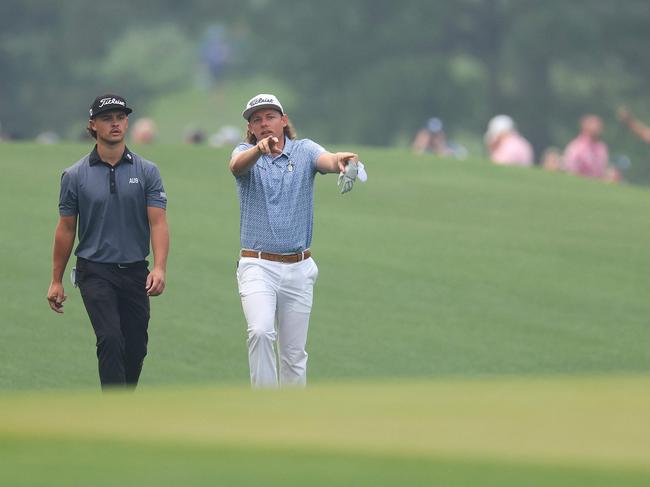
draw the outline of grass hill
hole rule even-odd
[[[647,485],[650,343],[648,287],[648,190],[606,184],[532,170],[495,167],[481,161],[456,162],[397,151],[358,147],[371,179],[343,197],[336,192],[335,176],[318,176],[313,252],[320,269],[310,330],[309,388],[305,391],[248,391],[244,319],[240,307],[234,274],[238,248],[238,203],[234,182],[226,167],[229,151],[192,146],[144,146],[131,148],[160,165],[168,195],[172,244],[166,294],[153,300],[149,352],[138,394],[98,395],[94,337],[77,290],[68,285],[64,316],[54,315],[46,304],[60,172],[90,149],[85,145],[0,144],[0,163],[3,170],[1,269],[0,292],[4,302],[0,332],[0,485],[116,485],[115,471],[126,485],[393,485]]]
[[[495,167],[479,161],[462,162],[413,156],[406,152],[356,148],[367,163],[370,181],[344,196],[337,193],[334,176],[318,176],[313,251],[320,270],[310,331],[310,380],[315,381],[345,378],[418,377],[503,374],[558,374],[646,372],[650,369],[647,286],[650,267],[648,256],[650,199],[646,190],[606,184],[532,170]],[[133,149],[158,163],[167,187],[172,244],[166,294],[151,301],[150,350],[142,377],[143,384],[247,382],[245,328],[234,277],[238,248],[238,202],[234,182],[226,167],[229,151],[190,146],[142,146]],[[96,381],[94,338],[77,289],[67,286],[68,299],[63,317],[50,312],[44,297],[49,283],[53,230],[57,220],[58,182],[62,169],[77,160],[89,147],[82,145],[46,146],[7,144],[0,146],[4,186],[2,197],[3,244],[0,251],[3,273],[0,290],[5,299],[0,345],[0,389],[95,387]]]

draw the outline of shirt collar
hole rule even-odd
[[[89,165],[93,166],[99,163],[106,163],[102,161],[97,151],[97,146],[96,144],[89,156]],[[124,162],[133,164],[133,156],[126,145],[123,154],[120,160],[116,165],[118,165]]]
[[[274,164],[282,167],[288,165],[292,149],[294,145],[294,141],[285,136],[285,143],[282,151],[279,155],[275,156],[263,156],[262,159],[265,165]],[[264,165],[260,166],[264,168]]]
[[[283,150],[283,154],[290,156],[294,143],[294,141],[289,138],[285,136],[285,142]]]

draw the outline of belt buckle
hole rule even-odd
[[[117,267],[120,269],[127,269],[128,267],[128,265],[119,264],[118,262]]]

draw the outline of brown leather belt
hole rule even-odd
[[[241,250],[240,255],[244,257],[258,258],[271,261],[285,263],[296,263],[308,259],[311,255],[311,251],[307,250],[303,252],[292,254],[277,254],[265,252],[260,252],[249,250]]]

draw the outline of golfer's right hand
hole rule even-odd
[[[270,155],[278,155],[282,153],[278,146],[279,141],[277,137],[273,136],[270,136],[265,138],[258,141],[257,146],[258,150],[263,154]]]
[[[47,297],[48,302],[52,310],[58,313],[63,313],[63,303],[66,299],[64,292],[64,288],[62,282],[52,282],[48,290]]]

